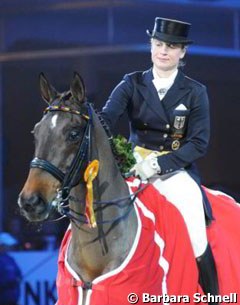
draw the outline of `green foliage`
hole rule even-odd
[[[132,144],[128,142],[126,138],[120,135],[119,135],[113,138],[113,152],[114,154],[120,170],[122,174],[129,172],[136,162],[135,157],[134,159],[133,153]]]

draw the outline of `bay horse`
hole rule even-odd
[[[63,239],[59,254],[57,283],[58,297],[57,305],[113,305],[142,304],[152,302],[164,304],[177,303],[206,304],[198,280],[198,271],[185,223],[176,208],[150,184],[144,184],[135,178],[124,179],[112,151],[112,141],[107,128],[101,118],[87,101],[84,83],[79,74],[75,73],[69,90],[59,94],[42,73],[40,77],[41,95],[48,105],[40,122],[34,126],[35,151],[28,177],[18,199],[18,204],[23,215],[31,222],[38,222],[53,218],[56,212],[70,219],[70,226]],[[235,256],[230,259],[228,251],[221,253],[221,247],[228,242],[225,237],[225,230],[221,231],[215,223],[208,231],[219,274],[220,294],[240,293],[240,268],[234,272],[229,269],[233,260],[236,268],[240,267],[240,260]],[[239,230],[240,226],[236,220],[240,213],[239,209],[232,199],[221,194],[214,194],[209,191],[209,198],[213,202],[213,208],[222,225],[223,219],[215,201],[220,201],[220,207],[224,210],[227,205],[235,229]],[[236,252],[240,247],[239,240],[232,238]],[[228,271],[232,275],[228,285],[224,279]],[[218,229],[224,241],[218,242]]]

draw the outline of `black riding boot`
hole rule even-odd
[[[205,294],[209,293],[212,295],[219,295],[219,290],[217,273],[215,263],[211,249],[209,245],[208,245],[205,251],[201,256],[197,258],[197,263],[199,271],[199,282]],[[210,302],[209,305],[217,305],[220,303]]]

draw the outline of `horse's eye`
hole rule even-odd
[[[80,131],[78,130],[72,130],[69,134],[68,139],[71,141],[78,141],[80,138]]]

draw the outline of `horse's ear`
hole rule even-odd
[[[86,95],[85,86],[83,80],[80,75],[76,72],[75,71],[73,79],[70,86],[70,90],[72,94],[73,97],[78,101],[82,103],[85,99],[85,93]]]
[[[49,104],[56,98],[57,94],[57,92],[53,86],[49,83],[47,79],[43,73],[40,73],[39,77],[40,89],[41,95],[44,100]]]

